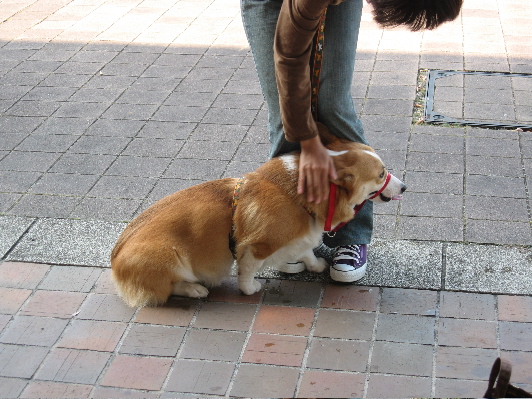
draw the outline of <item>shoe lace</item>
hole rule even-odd
[[[354,258],[358,260],[361,258],[361,249],[359,245],[347,245],[349,246],[344,246],[340,247],[338,251],[338,255],[340,255],[344,259],[349,257]]]

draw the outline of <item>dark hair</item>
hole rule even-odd
[[[374,20],[382,26],[387,27],[392,27],[402,25],[406,25],[411,31],[418,31],[424,29],[433,29],[445,22],[454,20],[459,14],[464,0],[367,0],[372,5]]]

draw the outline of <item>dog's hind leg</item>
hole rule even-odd
[[[184,296],[194,298],[202,298],[207,297],[209,292],[207,288],[200,284],[183,281],[179,281],[174,284],[172,292],[173,295]]]
[[[241,257],[237,260],[238,268],[238,281],[239,289],[246,295],[251,295],[259,291],[262,287],[260,282],[254,279],[257,273],[262,267],[265,261],[255,258],[251,250],[246,249]]]

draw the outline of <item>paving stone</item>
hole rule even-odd
[[[370,371],[373,373],[378,373],[395,374],[413,376],[430,377],[432,373],[432,355],[433,349],[432,345],[424,345],[404,343],[398,343],[382,341],[377,341],[374,346]]]
[[[413,288],[425,288],[438,289],[441,285],[441,272],[442,268],[441,259],[441,243],[436,243],[400,240],[395,241],[381,240],[373,240],[369,250],[367,276],[360,282],[366,285],[370,285]],[[433,218],[430,223],[435,223]],[[427,235],[422,238],[427,240]]]
[[[497,348],[496,332],[497,328],[496,323],[492,321],[479,320],[459,319],[440,318],[437,323],[438,345],[458,346],[482,348]]]
[[[244,397],[294,397],[296,386],[296,380],[299,374],[298,369],[283,367],[276,367],[264,365],[244,364],[240,366],[231,390],[229,393],[231,396]],[[270,383],[275,380],[274,386]]]
[[[74,210],[70,213],[70,217],[74,218],[115,222],[130,222],[137,214],[138,210],[142,203],[142,201],[137,199],[122,199],[100,198],[93,198],[85,197],[82,201],[78,203]]]
[[[129,322],[137,309],[128,307],[117,295],[95,294],[89,294],[89,295],[81,308],[77,317],[81,319],[86,319],[121,322]]]
[[[445,280],[445,288],[451,290],[483,292],[488,293],[512,293],[531,294],[532,281],[528,272],[530,265],[529,252],[527,248],[495,246],[491,245],[479,245],[449,244],[446,255],[447,262]],[[501,278],[502,274],[506,278]]]
[[[50,269],[50,265],[16,262],[3,262],[0,266],[0,286],[14,288],[23,288],[32,289],[36,288],[43,279]]]
[[[22,392],[27,384],[27,380],[20,379],[16,378],[10,378],[0,377],[0,394],[4,397],[8,398],[10,397],[14,398],[19,396]]]
[[[8,314],[13,315],[17,313],[20,308],[25,302],[31,294],[32,290],[22,289],[8,288],[0,287],[0,313]]]
[[[116,156],[112,155],[82,154],[75,154],[65,153],[52,167],[48,172],[55,173],[62,173],[64,174],[69,173],[89,175],[99,175],[106,171],[111,164],[116,158]]]
[[[119,355],[112,362],[109,368],[106,372],[101,382],[101,385],[114,387],[151,390],[159,390],[162,386],[170,369],[172,360],[165,358],[158,358],[138,357]]]
[[[29,398],[50,397],[67,397],[88,398],[93,387],[89,385],[61,383],[54,382],[36,381],[29,383],[21,397]]]
[[[467,219],[467,223],[465,235],[467,241],[475,243],[511,245],[528,245],[532,240],[532,234],[529,223],[501,221],[481,220]],[[497,235],[492,233],[497,230]]]
[[[438,346],[436,353],[436,361],[435,376],[441,378],[449,378],[467,380],[486,380],[489,375],[493,361],[497,358],[497,353],[496,349],[492,349],[457,347]]]
[[[378,321],[376,333],[376,339],[392,342],[400,342],[416,344],[426,344],[430,345],[434,340],[435,319],[431,317],[410,315],[388,314],[381,314]]]
[[[431,379],[426,377],[407,376],[397,375],[389,375],[371,374],[369,379],[367,391],[367,396],[370,397],[431,397]]]
[[[255,333],[250,336],[242,358],[242,362],[286,366],[301,367],[307,344],[307,337],[293,337],[268,334],[257,334]]]
[[[463,202],[463,197],[460,195],[455,195],[428,193],[409,193],[407,201],[401,201],[401,207],[400,214],[410,216],[441,217],[456,218],[462,214]],[[433,206],[436,202],[438,206]]]
[[[451,379],[444,379],[436,378],[435,383],[435,397],[476,397],[481,395],[481,393],[486,391],[486,382],[484,381],[463,380]]]
[[[57,348],[51,351],[49,355],[45,360],[35,377],[38,379],[60,382],[65,382],[81,384],[95,384],[99,376],[105,367],[111,355],[111,353]]]
[[[21,151],[32,151],[55,152],[57,153],[66,151],[78,138],[78,136],[72,135],[56,135],[48,134],[46,135],[30,135],[17,146],[14,150]]]
[[[532,356],[531,352],[515,351],[501,351],[501,357],[509,361],[512,365],[512,376],[511,378],[512,384],[528,384],[523,389],[528,390],[530,385],[531,365],[530,361]]]
[[[498,299],[498,319],[505,321],[530,322],[532,321],[532,297],[528,296],[513,296],[501,295],[497,297]]]
[[[10,213],[16,214],[20,216],[46,218],[67,218],[71,213],[78,202],[80,197],[43,194],[28,194],[22,196],[20,200],[10,209]]]
[[[501,176],[466,175],[466,194],[497,197],[505,197],[509,196],[512,198],[526,198],[523,181],[523,178],[507,177]]]
[[[57,342],[58,347],[74,349],[112,352],[114,351],[127,327],[125,323],[108,322],[104,321],[88,320],[74,320],[66,329],[60,340]]]
[[[506,322],[500,322],[499,325],[500,345],[501,349],[505,350],[528,351],[528,352],[532,351],[532,338],[529,333],[530,323]]]
[[[104,137],[83,135],[85,136],[80,137],[68,151],[70,153],[86,154],[103,155],[119,155],[130,142],[132,138],[124,137]]]
[[[20,312],[21,315],[48,317],[53,317],[66,319],[70,319],[77,312],[85,298],[86,294],[75,292],[49,291],[37,291],[23,307]]]
[[[472,219],[484,219],[502,221],[524,222],[528,221],[528,214],[527,201],[524,199],[509,198],[505,199],[496,198],[494,202],[494,197],[473,196],[465,196],[465,217]],[[494,206],[494,203],[498,203],[503,206]],[[506,206],[511,201],[512,206]]]
[[[485,294],[479,294],[460,292],[456,292],[442,291],[441,296],[440,311],[439,313],[442,318],[460,318],[471,319],[496,320],[496,296]]]
[[[223,303],[215,303],[212,302],[203,304],[193,324],[193,327],[198,328],[222,329],[226,330],[248,331],[252,324],[257,309],[256,305]]]
[[[169,301],[158,307],[144,307],[140,309],[135,318],[134,321],[138,323],[142,323],[175,326],[188,326],[192,320],[199,304],[198,300],[180,298],[176,297],[170,297]]]
[[[0,332],[5,328],[11,319],[12,316],[9,314],[0,314]]]
[[[171,158],[154,158],[131,156],[119,156],[112,165],[106,172],[107,175],[131,176],[140,177],[160,177],[171,161]]]
[[[408,188],[408,193],[413,192],[420,192],[437,193],[453,195],[463,195],[463,175],[458,173],[444,173],[421,171],[408,171],[405,178],[405,182]]]
[[[26,316],[16,316],[6,329],[0,339],[0,342],[21,345],[31,345],[49,347],[53,345],[62,333],[68,323],[68,320],[50,318],[46,317]]]
[[[15,377],[28,379],[32,377],[46,356],[50,348],[43,347],[14,345],[0,344],[0,376],[5,377]]]
[[[223,280],[223,282],[218,286],[210,289],[208,299],[209,301],[228,302],[240,303],[257,304],[260,302],[264,292],[264,290],[259,291],[252,295],[245,295],[239,290],[238,285],[238,281],[234,278]],[[258,281],[264,285],[264,280],[259,279]]]
[[[227,161],[211,160],[180,159],[175,159],[166,171],[163,177],[170,178],[191,179],[208,180],[219,179],[225,169]]]
[[[416,290],[393,288],[383,288],[380,307],[380,313],[432,316],[435,316],[438,302],[438,293],[434,291],[424,290]]]
[[[464,156],[457,154],[429,153],[417,152],[413,152],[408,155],[407,162],[407,170],[410,171],[446,173],[464,173]]]
[[[136,355],[153,356],[157,356],[164,357],[168,356],[173,357],[176,355],[185,334],[185,329],[179,327],[153,326],[138,324],[134,324],[128,332],[123,341],[119,351],[121,353]]]
[[[417,134],[413,134],[410,138],[410,150],[414,152],[440,153],[451,154],[464,154],[464,137],[453,135],[431,135],[421,134]]]
[[[317,319],[313,336],[320,337],[365,340],[371,340],[375,324],[376,313],[326,309],[321,309]]]
[[[103,398],[101,399],[110,398],[120,398],[124,397],[137,398],[157,398],[161,397],[158,392],[145,391],[119,388],[100,387],[96,387],[93,389],[92,396],[94,398]],[[175,395],[171,397],[175,397]]]
[[[376,311],[378,304],[379,290],[375,288],[369,287],[350,285],[327,285],[325,289],[322,301],[321,306],[325,308],[330,308],[366,311]]]
[[[133,199],[140,200],[145,198],[153,188],[156,182],[155,178],[134,177],[124,176],[102,176],[92,188],[88,194],[89,196],[94,197],[119,198],[124,199]]]
[[[76,196],[85,195],[98,180],[98,176],[89,175],[65,174],[47,173],[39,181],[30,188],[29,192],[37,194],[65,195]]]
[[[270,333],[278,333],[290,335],[305,335],[309,333],[314,319],[315,311],[314,309],[264,305],[260,307],[253,326],[253,332]]]
[[[476,175],[503,176],[517,178],[523,177],[523,171],[520,165],[522,161],[518,158],[514,158],[510,157],[506,158],[483,156],[477,155],[473,156],[468,154],[466,157],[466,173]]]
[[[178,360],[170,374],[168,382],[166,386],[166,391],[175,392],[184,392],[196,394],[219,395],[224,395],[229,386],[229,382],[235,369],[235,365],[230,363],[214,362],[187,360]]]
[[[16,152],[12,152],[5,157],[0,161],[0,169],[5,171],[10,170],[25,172],[46,172],[55,162],[60,157],[61,153],[53,153],[33,151],[18,151]]]
[[[457,217],[462,215],[455,215],[455,218],[440,218],[421,216],[405,216],[401,217],[398,236],[402,239],[407,240],[429,240],[434,241],[438,240],[447,241],[464,241],[463,220]]]
[[[90,292],[100,275],[103,269],[96,268],[73,266],[53,266],[39,286],[39,289],[44,290],[70,291],[75,292]]]
[[[318,283],[304,283],[296,281],[278,280],[271,280],[266,284],[263,302],[264,304],[273,305],[278,305],[304,307],[317,307],[321,293],[321,285]]]
[[[350,341],[316,338],[312,340],[307,361],[307,367],[331,370],[359,372],[365,372],[368,364],[370,346],[369,342],[361,341]]]
[[[337,373],[328,371],[306,370],[302,378],[301,386],[299,390],[298,397],[339,397],[363,397],[365,378],[364,374],[344,373]]]
[[[236,362],[239,358],[241,352],[244,345],[246,336],[244,333],[236,332],[201,330],[192,330],[187,337],[182,351],[180,357],[186,359],[193,359],[208,360]]]
[[[11,261],[34,261],[60,264],[109,266],[109,255],[119,235],[125,226],[123,223],[112,223],[108,222],[52,219],[39,219],[17,245],[7,258]],[[26,219],[16,218],[20,220]]]

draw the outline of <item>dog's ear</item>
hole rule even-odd
[[[356,186],[357,177],[346,168],[337,171],[337,175],[338,175],[337,179],[333,180],[332,182],[336,184],[338,186],[345,189],[346,191],[351,192],[352,188]]]
[[[352,202],[359,203],[363,201],[364,197],[356,198],[361,195],[360,188],[361,181],[357,175],[353,173],[353,169],[348,168],[337,170],[338,178],[333,181],[346,195],[345,197],[347,201]]]

